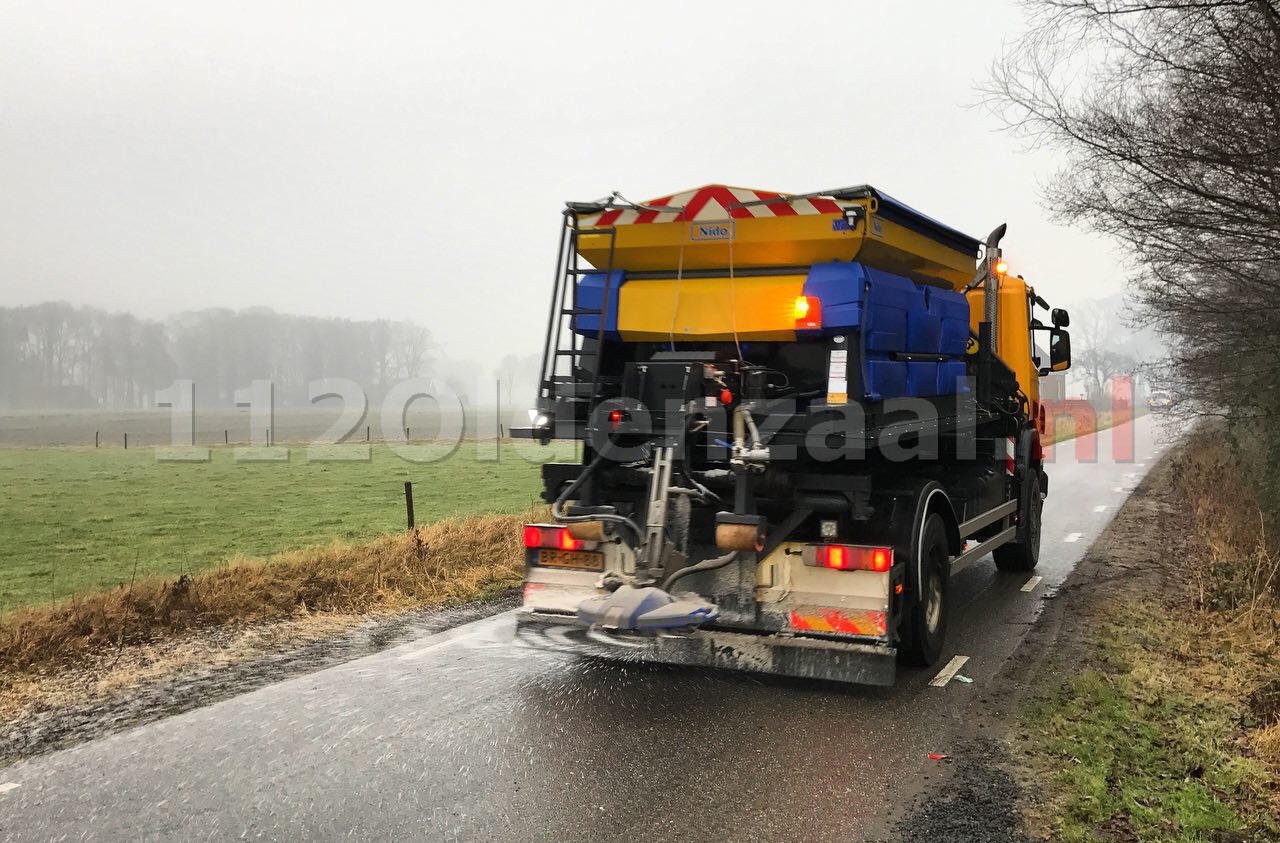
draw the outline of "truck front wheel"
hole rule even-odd
[[[900,650],[905,662],[920,665],[931,665],[940,657],[944,643],[948,611],[948,597],[950,555],[946,528],[941,517],[935,513],[926,517],[918,545],[920,581],[906,608],[900,629]]]
[[[1038,563],[1043,502],[1039,468],[1032,466],[1030,473],[1028,493],[1022,502],[1021,521],[1018,540],[998,547],[993,552],[993,558],[998,569],[1007,572],[1025,572],[1033,570]]]

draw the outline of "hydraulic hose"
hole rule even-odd
[[[691,574],[718,569],[726,566],[736,559],[738,552],[732,551],[722,556],[710,558],[678,570],[672,573],[663,583],[661,587],[663,591],[670,591],[671,586],[680,579]]]
[[[762,447],[761,437],[751,412],[743,408],[746,425],[751,437],[752,448],[757,449]]]
[[[639,542],[643,542],[644,533],[637,524],[630,519],[613,513],[605,513],[575,516],[565,514],[562,507],[594,472],[604,458],[602,454],[597,456],[587,467],[558,497],[552,506],[552,515],[555,520],[565,523],[578,523],[590,521],[600,521],[619,524],[631,530]]]

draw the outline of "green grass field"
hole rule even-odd
[[[137,575],[177,575],[215,566],[240,555],[257,557],[340,539],[362,539],[405,527],[404,481],[413,481],[417,523],[428,523],[453,514],[524,511],[540,492],[540,465],[522,458],[551,459],[554,450],[529,443],[503,445],[497,462],[477,460],[476,443],[468,442],[449,458],[429,464],[406,462],[385,446],[374,445],[369,462],[310,462],[304,448],[292,448],[289,463],[236,462],[231,448],[213,448],[209,463],[161,463],[152,448],[0,448],[0,611],[130,582],[136,564]],[[572,458],[567,446],[556,458]]]

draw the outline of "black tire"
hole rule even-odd
[[[1007,572],[1029,572],[1037,566],[1040,546],[1043,499],[1041,493],[1040,471],[1039,467],[1032,467],[1028,494],[1023,501],[1023,510],[1020,514],[1020,526],[1024,528],[1020,532],[1019,540],[1000,546],[993,551],[993,558],[998,569]]]
[[[937,513],[926,516],[917,551],[921,574],[921,581],[909,597],[899,631],[900,655],[904,662],[917,665],[932,665],[941,657],[947,624],[950,554],[946,528],[943,519]]]

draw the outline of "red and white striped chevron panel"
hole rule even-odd
[[[709,185],[696,189],[654,199],[642,204],[651,207],[671,207],[672,211],[616,209],[582,217],[580,224],[585,227],[686,221],[761,218],[842,213],[842,206],[834,200],[825,198],[794,199],[745,207],[732,207],[740,203],[779,198],[781,193],[720,185]]]

